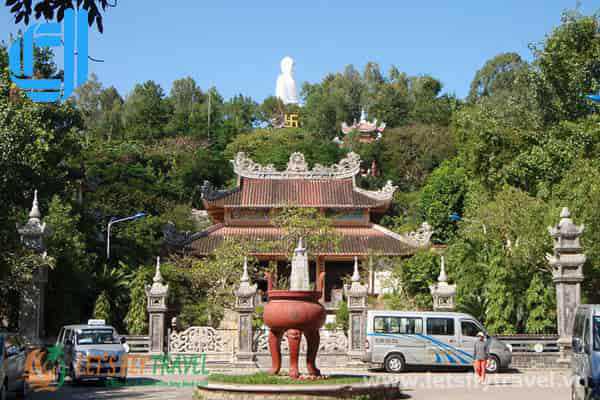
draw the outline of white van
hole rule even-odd
[[[362,360],[374,368],[384,368],[389,372],[401,372],[406,370],[408,366],[449,366],[464,367],[473,365],[473,351],[478,331],[487,334],[482,324],[469,314],[449,312],[422,312],[373,310],[367,313],[367,325],[365,349]],[[508,368],[512,360],[512,354],[508,346],[494,338],[488,337],[490,352],[490,357],[487,364],[487,372],[496,373],[501,369]]]
[[[574,321],[574,327],[572,341],[572,348],[573,352],[571,366],[574,379],[572,379],[572,399],[576,400],[591,399],[600,399],[600,304],[595,305],[581,305],[577,308]]]

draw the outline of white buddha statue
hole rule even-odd
[[[296,83],[293,76],[294,61],[291,57],[287,56],[282,59],[280,64],[281,68],[281,74],[278,76],[276,86],[276,97],[282,100],[283,104],[298,104],[298,97]]]

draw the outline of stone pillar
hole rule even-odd
[[[566,207],[561,210],[559,223],[554,227],[547,228],[553,240],[553,254],[548,254],[546,257],[552,269],[553,281],[556,287],[557,305],[558,343],[560,351],[560,357],[559,362],[568,363],[570,359],[571,344],[575,311],[581,300],[580,285],[584,278],[582,269],[586,259],[583,253],[579,238],[583,232],[584,226],[576,226],[570,217],[570,211]]]
[[[235,366],[241,368],[253,368],[257,367],[255,355],[253,348],[253,330],[252,321],[255,304],[257,288],[256,284],[251,286],[248,271],[247,258],[244,258],[243,273],[241,279],[239,288],[235,292],[235,309],[238,314],[238,344],[234,362]]]
[[[354,259],[354,271],[351,279],[353,283],[345,286],[345,294],[347,298],[349,312],[348,353],[350,364],[360,363],[362,354],[364,350],[366,325],[366,320],[368,287],[360,283],[360,276],[358,266],[358,260],[356,256]]]
[[[41,338],[45,336],[44,327],[45,290],[48,279],[48,269],[46,265],[39,265],[34,268],[32,280],[29,290],[25,290],[22,295],[20,300],[19,321],[19,332],[34,344],[41,344]],[[37,190],[35,190],[32,208],[29,214],[29,218],[26,224],[16,227],[21,238],[21,241],[25,248],[29,249],[44,258],[46,257],[46,250],[43,242],[43,238],[47,232],[46,224],[42,222],[38,203]]]
[[[292,261],[290,280],[290,290],[297,290],[306,291],[310,290],[308,259],[305,248],[303,247],[302,238],[299,239]]]
[[[430,291],[433,298],[433,307],[434,311],[453,311],[455,308],[456,288],[455,284],[450,285],[446,274],[444,256],[441,256],[441,270],[438,278],[438,282],[430,286]]]
[[[149,315],[149,329],[150,347],[149,352],[152,354],[160,354],[164,353],[165,341],[165,334],[166,324],[165,324],[167,308],[167,300],[169,285],[165,284],[160,271],[160,257],[157,257],[156,270],[152,285],[146,285],[147,304],[147,308]]]

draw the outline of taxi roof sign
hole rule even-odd
[[[92,319],[88,320],[88,325],[95,326],[102,326],[106,325],[106,323],[104,319]]]

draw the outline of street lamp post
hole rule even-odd
[[[118,219],[111,219],[108,224],[107,227],[107,260],[109,260],[110,256],[110,239],[111,227],[116,223],[133,220],[135,220],[143,217],[147,215],[143,212],[139,212],[131,216]]]

